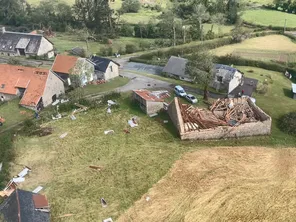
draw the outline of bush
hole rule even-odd
[[[32,119],[27,119],[23,122],[23,126],[22,133],[24,133],[24,134],[29,136],[33,134],[34,134],[34,132],[40,128],[39,124],[35,121]]]
[[[267,93],[268,89],[268,82],[267,85],[265,81],[263,84],[261,83],[258,84],[256,90],[257,93],[262,94],[263,94],[263,95]]]
[[[122,8],[121,8],[123,12],[128,13],[136,13],[140,10],[141,6],[140,1],[138,0],[124,0],[122,4]]]
[[[127,44],[126,47],[126,53],[128,54],[133,53],[137,51],[137,46],[132,44]]]
[[[68,97],[71,102],[76,102],[83,98],[84,96],[84,89],[80,87],[75,89],[74,89],[68,93]]]
[[[278,126],[280,129],[282,131],[291,135],[296,135],[296,112],[293,112],[286,114],[280,117],[278,121]]]
[[[8,164],[12,161],[13,161],[14,156],[13,147],[13,133],[9,131],[8,132],[2,133],[0,136],[0,148],[1,146],[0,153],[0,163],[2,163],[2,169],[0,172],[0,190],[2,190],[5,186],[9,180],[10,174],[9,170],[10,164]]]
[[[120,30],[120,36],[131,37],[135,36],[134,35],[134,27],[128,24],[125,24],[125,23],[121,25]]]

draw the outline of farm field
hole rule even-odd
[[[296,55],[295,57],[296,51],[296,44],[292,42],[290,38],[280,35],[269,35],[267,36],[254,38],[246,40],[241,43],[229,45],[214,49],[213,53],[218,56],[224,56],[222,55],[232,54],[247,58],[254,59],[266,60],[289,61],[295,61]]]
[[[273,10],[269,10],[259,9],[257,10],[250,10],[244,11],[243,16],[242,14],[242,19],[248,22],[260,25],[267,26],[272,25],[270,26],[275,26],[284,27],[285,21],[286,18],[287,20],[286,27],[292,27],[290,28],[296,27],[296,15]]]
[[[176,162],[168,174],[155,185],[132,207],[118,219],[119,222],[146,221],[152,222],[163,221],[183,221],[187,222],[196,221],[271,221],[275,222],[282,221],[293,221],[296,216],[295,192],[296,164],[294,160],[296,156],[296,152],[295,148],[276,149],[260,147],[223,147],[221,148],[209,148],[185,154],[181,159]],[[149,197],[149,202],[145,199]]]
[[[296,145],[296,138],[280,132],[276,125],[277,118],[284,113],[295,110],[295,101],[291,97],[291,90],[290,81],[280,73],[249,67],[238,67],[246,76],[258,78],[262,82],[269,74],[273,81],[270,85],[266,95],[255,94],[256,102],[262,109],[272,116],[273,120],[272,133],[271,137],[262,137],[244,138],[237,140],[205,141],[194,142],[182,141],[178,139],[176,130],[171,123],[163,124],[163,120],[167,120],[168,116],[164,113],[154,119],[144,115],[137,106],[130,102],[130,94],[123,94],[119,100],[120,108],[113,110],[111,115],[107,115],[105,107],[90,110],[86,113],[77,115],[77,120],[72,121],[67,117],[58,121],[46,123],[45,126],[54,128],[54,133],[46,137],[30,137],[18,136],[15,140],[15,160],[12,165],[11,175],[15,175],[20,169],[20,165],[27,165],[31,167],[32,171],[26,181],[19,186],[30,191],[39,185],[45,186],[42,192],[47,195],[51,204],[52,221],[78,221],[82,222],[100,220],[111,217],[115,220],[138,200],[157,182],[166,174],[176,160],[187,151],[195,151],[204,147],[227,146],[244,146],[254,144],[258,146],[287,147]],[[262,154],[259,149],[258,153],[254,152],[257,161],[266,161],[266,165],[262,165],[261,170],[265,169],[272,173],[273,171],[267,167],[278,154]],[[242,154],[234,155],[234,159],[227,166],[231,169],[236,169],[236,165],[230,164],[239,162],[239,156],[246,159],[247,165],[252,158],[247,148]],[[127,128],[127,120],[134,116],[139,116],[139,126],[130,130],[131,134],[126,134],[122,131]],[[241,186],[248,187],[249,182],[255,175],[252,170],[246,180],[241,180]],[[102,197],[108,202],[108,208],[102,208],[99,201]],[[179,205],[187,213],[186,207],[191,201],[185,198],[183,204]],[[241,174],[247,173],[242,169],[238,169],[240,173],[230,177],[239,179]],[[90,169],[90,165],[100,166],[103,170],[99,171]],[[207,171],[215,173],[223,169],[213,167]],[[114,130],[115,134],[107,135],[103,134],[105,130]],[[63,140],[58,137],[65,132],[69,133]],[[260,209],[265,210],[263,198],[263,204],[256,203]],[[179,216],[178,211],[172,212],[171,216]],[[263,216],[272,215],[273,209]],[[253,208],[250,207],[251,217],[253,216]],[[218,184],[225,186],[220,179]],[[223,215],[224,210],[215,216]],[[66,214],[73,214],[67,217],[61,217]],[[289,157],[285,163],[290,163]],[[266,171],[258,171],[262,174]],[[241,216],[245,216],[245,210]],[[251,205],[254,202],[247,202]],[[238,189],[234,187],[234,192]],[[230,195],[234,195],[231,190]]]

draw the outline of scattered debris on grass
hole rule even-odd
[[[154,114],[150,114],[149,117],[152,117],[150,118],[157,116],[159,114],[156,113],[152,113]]]
[[[109,100],[107,101],[108,105],[109,106],[116,105],[117,103],[111,100]]]
[[[163,123],[167,124],[168,122],[168,120],[164,120]]]
[[[58,218],[63,218],[73,216],[76,214],[65,214],[57,217]]]
[[[113,222],[112,218],[106,218],[108,219],[104,219],[103,222]]]
[[[109,106],[107,109],[107,114],[111,114],[111,110]]]
[[[101,204],[103,208],[106,208],[107,206],[107,202],[103,199],[105,198],[101,198]]]
[[[2,170],[3,163],[1,161],[0,166],[0,173]]]
[[[109,134],[113,134],[114,132],[114,130],[108,130],[104,131],[105,136],[106,135]]]
[[[42,186],[39,186],[33,190],[32,193],[36,193],[36,194],[40,192],[43,188]]]
[[[25,178],[21,177],[16,177],[11,180],[15,183],[21,183],[25,181]]]
[[[127,129],[122,130],[127,134],[129,134],[131,132]]]
[[[148,196],[145,198],[147,202],[150,201],[150,197]]]
[[[65,138],[68,134],[66,131],[65,133],[64,133],[61,135],[60,136],[61,139]]]
[[[16,176],[21,177],[25,177],[30,171],[31,173],[31,168],[30,168],[26,166],[25,166],[23,170]]]
[[[94,169],[100,171],[104,168],[101,166],[90,165],[89,168]]]
[[[135,116],[133,117],[129,120],[128,119],[128,123],[130,126],[130,127],[134,128],[132,127],[137,127],[138,125],[138,120],[137,122],[138,117]]]

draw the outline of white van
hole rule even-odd
[[[174,90],[176,95],[181,97],[185,97],[187,94],[183,88],[179,85],[178,85],[176,86],[175,86]]]

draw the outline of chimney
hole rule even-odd
[[[6,32],[5,27],[2,27],[2,34],[4,34]]]

